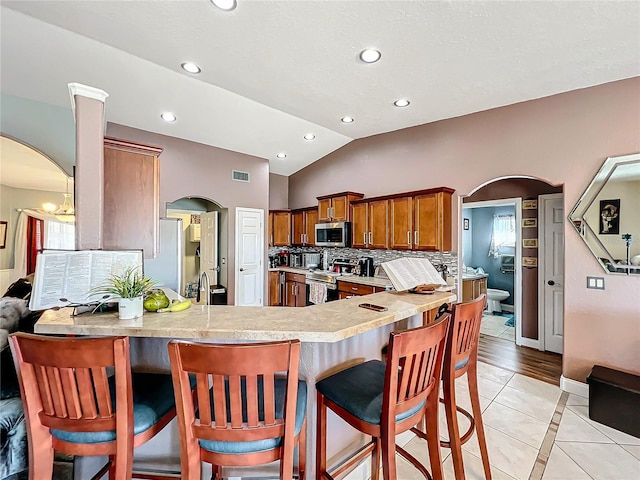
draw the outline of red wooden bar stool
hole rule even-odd
[[[27,428],[29,455],[29,479],[34,480],[52,479],[54,450],[75,455],[109,455],[109,461],[93,478],[102,478],[108,471],[110,480],[128,480],[134,478],[154,479],[168,477],[157,474],[132,474],[134,448],[151,439],[176,415],[171,375],[131,372],[130,363],[129,341],[127,337],[79,338],[60,338],[21,333],[14,333],[9,338],[19,380]]]
[[[435,480],[443,479],[439,444],[438,421],[438,390],[449,318],[447,313],[434,325],[390,333],[387,363],[376,360],[365,362],[337,373],[317,383],[318,415],[316,480],[331,479],[351,471],[370,453],[372,457],[372,480],[378,480],[381,452],[384,480],[393,480],[397,479],[395,455],[396,451],[415,466],[427,479],[431,478],[426,468],[415,458],[395,443],[396,435],[412,428],[425,415],[427,434],[418,432],[428,443],[432,475]],[[333,411],[353,427],[372,437],[372,441],[358,451],[348,460],[330,472],[327,471],[326,461],[327,423],[327,408]]]
[[[173,340],[168,347],[175,392],[181,451],[182,480],[201,480],[201,461],[212,463],[214,475],[218,477],[223,466],[248,466],[266,464],[280,459],[280,479],[291,480],[293,476],[294,448],[299,445],[299,478],[304,479],[306,452],[306,423],[305,419],[307,395],[306,383],[298,378],[300,351],[300,342],[296,340],[278,342],[245,344],[209,344]],[[195,376],[197,405],[194,405],[190,384],[190,376]]]
[[[486,480],[491,480],[491,472],[487,449],[478,390],[477,373],[477,366],[478,344],[482,315],[486,302],[486,295],[483,294],[475,300],[468,302],[453,305],[452,314],[444,359],[443,372],[443,399],[446,415],[449,437],[449,441],[441,441],[441,446],[451,448],[455,475],[456,480],[465,480],[462,450],[462,445],[468,441],[476,430]],[[468,388],[472,406],[472,414],[457,405],[455,394],[455,380],[467,373]],[[470,420],[470,427],[464,434],[460,434],[456,410],[461,413]]]

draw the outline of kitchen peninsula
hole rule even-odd
[[[307,382],[309,404],[307,412],[308,435],[307,448],[307,475],[312,479],[315,471],[315,426],[316,422],[315,387],[316,381],[353,364],[380,357],[381,348],[388,340],[389,333],[393,330],[417,326],[430,317],[440,305],[454,301],[456,296],[450,292],[437,292],[429,295],[389,292],[382,292],[364,296],[300,308],[270,307],[194,306],[185,311],[160,314],[148,313],[138,320],[119,321],[116,314],[103,314],[71,316],[71,309],[46,310],[34,328],[38,334],[108,335],[126,335],[131,337],[133,368],[161,371],[170,371],[166,343],[171,339],[188,339],[229,342],[300,339],[302,343],[300,374]],[[174,440],[142,447],[136,450],[136,461],[178,468],[179,452]],[[327,453],[329,459],[338,457],[343,451],[358,443],[364,443],[364,437],[336,418],[330,416],[328,426],[334,439]],[[387,311],[377,312],[357,307],[363,301],[387,307]],[[170,433],[173,439],[177,439],[177,432]],[[169,428],[177,428],[173,421]]]

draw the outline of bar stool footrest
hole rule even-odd
[[[460,436],[461,445],[465,444],[472,436],[475,430],[475,421],[473,416],[469,412],[457,405],[456,406],[456,411],[461,413],[469,420],[470,424],[469,428],[465,433]],[[440,446],[444,448],[451,448],[451,444],[450,441],[446,441],[440,440]],[[440,398],[440,402],[444,404],[444,399]]]
[[[396,445],[395,449],[398,453],[408,461],[419,471],[420,471],[427,480],[433,480],[433,478],[427,469],[414,457],[400,446]]]

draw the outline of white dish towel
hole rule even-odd
[[[310,282],[309,285],[310,289],[309,296],[309,301],[314,304],[321,304],[326,302],[327,296],[327,285],[322,282]]]

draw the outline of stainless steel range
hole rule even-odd
[[[317,282],[326,283],[328,289],[335,290],[337,289],[337,279],[340,275],[339,273],[324,271],[311,271],[306,274],[306,281],[305,283],[309,284],[313,282]]]

